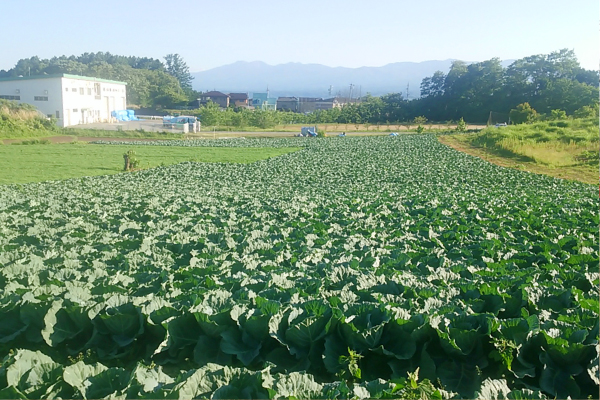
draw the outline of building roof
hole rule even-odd
[[[300,97],[299,100],[301,102],[315,102],[323,100],[321,99],[323,98],[306,97]]]
[[[202,97],[229,97],[229,95],[223,93],[218,91],[208,91],[210,92],[203,93],[199,96]]]
[[[127,85],[126,82],[110,80],[106,79],[91,77],[68,74],[48,74],[46,75],[22,76],[16,77],[0,78],[0,81],[18,81],[25,80],[48,79],[63,78],[84,80],[97,82],[101,82],[119,84]]]
[[[229,93],[231,100],[237,101],[241,100],[243,101],[248,100],[248,94],[246,93]]]
[[[280,97],[276,100],[279,101],[293,101],[297,102],[298,100],[298,98],[294,97]]]

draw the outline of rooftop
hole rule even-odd
[[[200,97],[229,97],[228,95],[218,91],[211,91],[204,93],[200,94]]]
[[[44,75],[24,76],[15,77],[0,78],[0,82],[3,81],[14,81],[29,80],[50,79],[63,78],[84,80],[97,82],[101,82],[119,84],[127,85],[126,82],[104,79],[100,78],[83,76],[68,74],[48,74]]]

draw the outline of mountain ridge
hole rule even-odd
[[[204,91],[217,90],[224,92],[265,92],[268,88],[271,96],[297,96],[330,97],[329,89],[332,85],[331,96],[336,95],[346,97],[350,96],[350,84],[352,84],[352,97],[369,93],[375,96],[401,92],[406,98],[407,84],[410,98],[420,97],[420,85],[423,78],[430,76],[437,70],[447,73],[454,59],[446,60],[431,60],[419,62],[397,62],[378,67],[366,66],[353,68],[340,66],[332,67],[314,63],[291,62],[282,64],[271,65],[261,61],[237,61],[230,64],[191,74],[194,78],[192,82],[194,90]],[[514,60],[504,60],[501,65],[506,66]]]

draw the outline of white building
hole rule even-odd
[[[111,111],[126,109],[126,83],[117,81],[66,74],[58,74],[56,75],[43,75],[0,79],[0,99],[14,100],[20,103],[28,103],[33,105],[45,115],[56,118],[59,126],[64,127],[81,124],[111,121]]]

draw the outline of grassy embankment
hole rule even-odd
[[[548,121],[497,128],[489,127],[477,133],[462,135],[449,135],[439,136],[439,141],[459,150],[479,157],[499,165],[562,178],[597,184],[599,177],[599,126],[597,118]]]
[[[58,180],[86,176],[115,174],[123,171],[124,163],[123,154],[129,150],[134,150],[139,161],[141,169],[173,164],[186,161],[203,162],[249,163],[299,150],[299,148],[225,148],[162,146],[130,146],[85,144],[77,143],[75,144],[52,144],[8,145],[0,146],[0,184],[39,182],[47,180]]]

